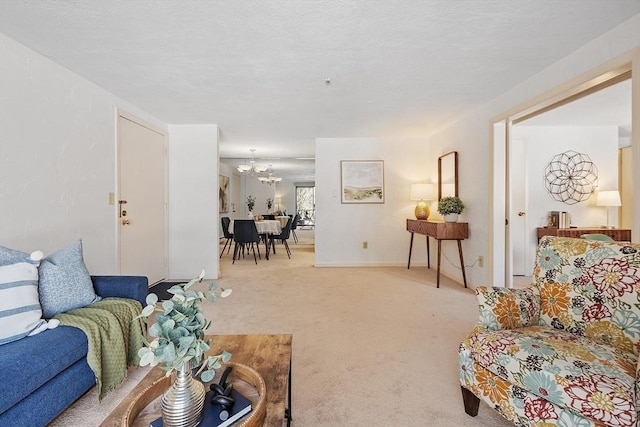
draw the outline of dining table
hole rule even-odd
[[[269,260],[269,255],[271,248],[270,242],[269,235],[277,235],[281,233],[282,229],[281,221],[277,219],[272,220],[254,220],[258,234],[264,239],[265,245],[266,259]],[[234,231],[234,220],[231,220],[229,224],[228,231],[233,234]],[[275,249],[275,245],[273,245],[273,253],[276,253]]]

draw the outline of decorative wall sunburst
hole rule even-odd
[[[545,169],[545,185],[550,195],[556,200],[569,204],[573,204],[581,202],[588,199],[593,193],[597,186],[598,172],[597,168],[588,155],[570,150],[554,156]]]

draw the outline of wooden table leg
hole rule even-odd
[[[430,249],[429,240],[429,236],[426,236],[426,240],[427,256],[427,264],[429,270],[430,268]]]
[[[460,260],[462,273],[463,277],[463,280],[465,288],[467,288],[467,284],[465,271],[465,267],[463,257],[463,253],[461,244],[461,240],[457,240],[458,247]]]
[[[442,242],[439,238],[438,241],[438,245],[437,264],[437,288],[439,288],[440,281],[441,259],[441,242]]]
[[[412,248],[414,236],[414,232],[411,232],[409,254],[408,260],[407,269],[410,269],[411,256],[412,252]]]

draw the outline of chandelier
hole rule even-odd
[[[260,176],[259,175],[258,180],[264,184],[272,185],[272,184],[281,182],[282,178],[277,177],[273,176],[273,172],[269,171],[268,176]]]
[[[248,175],[255,176],[266,171],[267,169],[266,167],[255,165],[254,155],[255,149],[250,149],[251,153],[251,159],[248,163],[242,164],[237,167],[238,172],[244,175]]]

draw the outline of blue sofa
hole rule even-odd
[[[88,349],[87,338],[81,330],[70,326],[60,326],[53,329],[0,346],[0,372],[2,376],[0,383],[0,427],[9,426],[45,426],[60,414],[75,401],[95,385],[95,377],[87,362],[86,357]],[[92,276],[95,292],[102,297],[122,297],[138,300],[144,307],[148,289],[148,278],[139,276]]]

